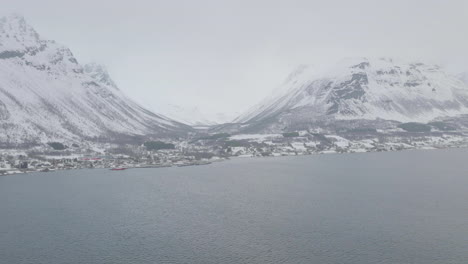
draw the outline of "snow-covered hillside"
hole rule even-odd
[[[339,120],[354,120],[358,119],[371,120],[379,119],[406,122],[426,122],[441,117],[452,117],[468,113],[468,85],[464,83],[458,78],[444,72],[439,66],[420,63],[399,62],[389,58],[370,59],[360,58],[344,60],[327,70],[318,70],[311,67],[301,66],[294,72],[290,76],[274,94],[237,119],[236,122],[250,124],[258,124],[262,123],[262,127],[272,127],[283,128],[293,123],[311,123],[318,120],[328,119]]]
[[[0,19],[0,120],[1,124],[0,143],[4,145],[12,145],[26,143],[37,143],[55,140],[78,140],[98,138],[103,139],[117,138],[123,136],[172,134],[190,130],[188,126],[179,123],[163,116],[155,114],[145,109],[124,95],[117,87],[110,77],[104,67],[95,64],[83,66],[78,63],[69,49],[53,41],[42,39],[36,31],[19,15],[12,15]]]

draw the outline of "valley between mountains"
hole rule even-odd
[[[52,40],[43,39],[22,16],[12,15],[0,19],[0,174],[80,168],[121,168],[199,165],[234,157],[298,155],[321,153],[346,153],[431,148],[467,147],[468,143],[468,74],[453,75],[439,66],[417,62],[409,62],[386,58],[361,58],[345,59],[326,69],[303,66],[298,67],[274,92],[248,111],[225,123],[226,117],[216,113],[216,120],[210,120],[195,110],[186,111],[176,106],[173,114],[154,113],[125,95],[112,79],[104,66],[97,64],[80,64],[70,49]]]

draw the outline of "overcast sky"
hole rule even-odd
[[[379,57],[384,56],[407,57],[440,64],[454,71],[468,70],[468,0],[404,0],[328,1],[223,0],[136,0],[128,1],[106,0],[0,0],[2,16],[14,12],[24,15],[27,20],[44,38],[53,39],[70,47],[81,63],[94,61],[106,65],[117,84],[130,96],[150,109],[157,110],[167,104],[198,106],[204,111],[227,112],[241,112],[256,103],[277,87],[298,64],[326,65],[346,57],[365,56]]]

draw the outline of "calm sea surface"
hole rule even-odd
[[[152,169],[135,169],[124,171],[94,170],[82,170],[7,176],[0,177],[0,264],[53,264],[82,263],[86,264],[195,263],[268,263],[399,264],[468,263],[468,149],[448,150],[420,151],[269,158],[238,159],[206,166]]]

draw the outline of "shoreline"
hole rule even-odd
[[[96,169],[111,170],[120,167],[82,167],[78,168],[61,168],[49,169],[33,170],[29,170],[13,169],[8,171],[4,170],[5,171],[0,170],[0,176],[8,176],[21,174],[42,173],[48,173],[62,171],[80,170],[91,169],[89,170]],[[124,170],[135,169],[156,169],[160,168],[181,167],[186,167],[199,166],[208,165],[217,162],[225,161],[227,159],[218,159],[220,160],[205,161],[197,162],[189,164],[154,165],[149,165],[129,167],[122,166]]]
[[[451,147],[440,148],[434,147],[426,147],[416,148],[398,149],[380,150],[370,151],[348,152],[329,151],[310,153],[303,153],[287,155],[284,154],[280,155],[260,156],[233,156],[229,157],[186,164],[176,164],[154,165],[149,165],[129,167],[125,167],[125,170],[136,169],[157,169],[164,168],[187,167],[201,166],[208,165],[219,162],[223,162],[231,160],[250,159],[256,159],[265,158],[263,159],[287,157],[304,156],[327,155],[333,154],[338,155],[342,155],[378,153],[395,152],[416,151],[425,150],[429,151],[434,150],[466,149],[468,149],[468,146],[455,146]],[[62,169],[60,168],[44,170],[24,170],[18,169],[2,172],[0,169],[0,177],[5,176],[9,176],[25,174],[40,173],[46,173],[63,171],[93,169],[97,169],[110,170],[118,167],[82,167],[78,168],[66,168]]]

